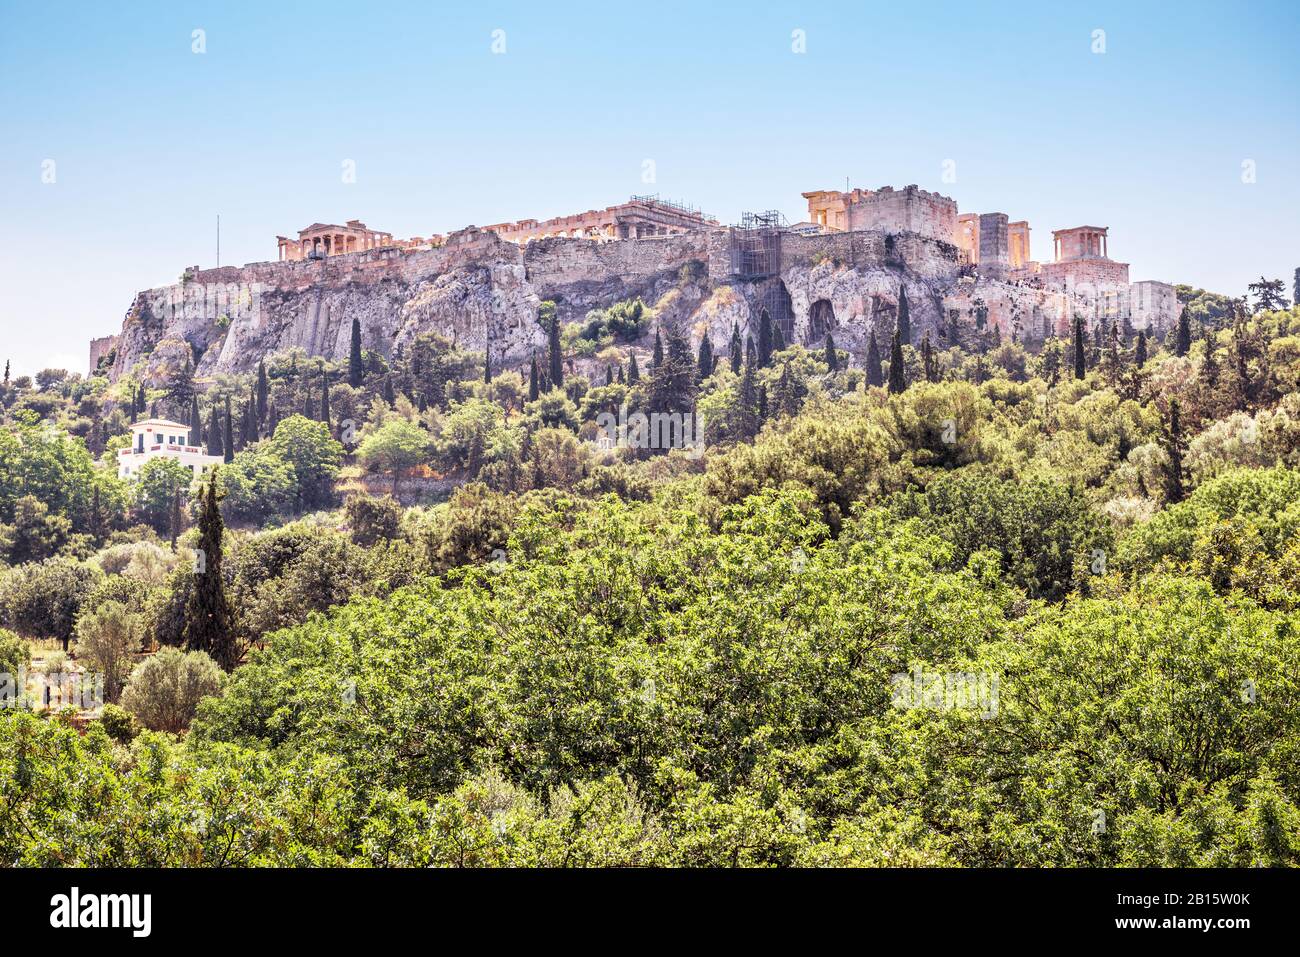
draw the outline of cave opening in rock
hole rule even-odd
[[[826,299],[819,299],[812,304],[809,319],[809,343],[818,343],[824,340],[825,336],[835,328],[835,315],[831,302]]]

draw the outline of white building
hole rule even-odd
[[[149,419],[132,424],[132,447],[120,451],[118,457],[119,477],[123,479],[135,476],[146,462],[156,458],[169,457],[192,469],[195,479],[212,467],[221,464],[223,457],[208,455],[203,447],[190,444],[190,427],[174,421],[162,419]]]

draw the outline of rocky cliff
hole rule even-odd
[[[716,230],[660,239],[604,243],[578,239],[547,239],[520,247],[471,226],[438,248],[410,250],[380,249],[312,261],[262,263],[187,272],[179,283],[138,293],[113,344],[112,379],[131,374],[154,383],[188,350],[196,357],[198,376],[251,371],[261,358],[295,348],[336,361],[347,359],[352,318],[360,320],[365,348],[390,356],[424,332],[436,332],[470,350],[490,349],[497,368],[523,364],[545,345],[545,331],[536,320],[541,301],[555,301],[562,321],[580,321],[589,310],[638,296],[655,307],[659,322],[688,333],[694,346],[705,333],[723,350],[735,324],[754,338],[764,308],[781,324],[787,340],[820,346],[827,331],[834,331],[838,346],[860,356],[873,327],[883,340],[891,333],[899,290],[907,288],[915,337],[943,322],[946,307],[961,306],[960,268],[954,247],[917,236],[861,232],[809,237],[783,234],[777,255],[763,275],[737,275],[734,231]]]

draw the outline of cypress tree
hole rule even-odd
[[[770,365],[773,348],[772,322],[770,314],[767,309],[763,308],[760,314],[760,320],[758,346],[758,358],[760,367],[766,367]]]
[[[1191,347],[1191,334],[1190,317],[1188,309],[1185,305],[1179,315],[1174,348],[1175,355],[1182,357],[1187,355]]]
[[[879,387],[884,385],[884,381],[882,363],[874,331],[869,334],[866,358],[866,381],[869,386]]]
[[[902,348],[900,328],[896,327],[891,344],[891,354],[888,389],[891,394],[900,394],[906,390],[907,384]]]
[[[1148,344],[1145,330],[1139,333],[1135,349],[1135,366],[1140,369],[1144,367],[1148,358]]]
[[[899,335],[900,343],[911,345],[910,307],[908,301],[905,287],[900,285],[897,312],[897,328]]]
[[[186,648],[207,653],[223,667],[229,670],[237,663],[233,612],[225,591],[222,573],[223,522],[220,514],[216,472],[214,468],[205,493],[201,493],[201,504],[198,523],[199,532],[198,557],[194,587],[187,604],[182,636]]]
[[[652,364],[652,371],[662,365],[664,358],[664,351],[659,329],[656,329],[653,351]]]
[[[773,323],[773,345],[772,350],[774,355],[781,352],[786,348],[786,344],[783,333],[779,324]]]
[[[490,348],[485,347],[485,359],[484,384],[490,384],[492,379],[490,355]]]
[[[259,429],[265,423],[268,409],[269,393],[269,384],[264,361],[259,360],[256,393],[256,406],[257,422]]]
[[[240,445],[240,449],[245,448],[254,443],[258,440],[258,428],[256,416],[256,399],[251,389],[243,412]]]
[[[351,339],[349,357],[349,366],[348,381],[351,386],[357,388],[361,386],[364,380],[361,327],[358,318],[353,318],[351,328]]]
[[[1073,351],[1074,377],[1077,381],[1086,377],[1086,367],[1084,323],[1082,316],[1076,315],[1074,319]]]
[[[533,401],[537,400],[540,394],[539,381],[539,371],[536,354],[534,353],[530,361],[528,400]]]
[[[1217,341],[1212,331],[1206,327],[1204,337],[1205,355],[1202,367],[1202,376],[1208,386],[1212,388],[1217,385],[1219,372],[1216,354]]]
[[[103,541],[105,525],[100,496],[100,488],[97,483],[93,488],[90,521],[90,534],[97,545]]]
[[[223,452],[224,462],[228,463],[232,461],[234,455],[233,428],[233,422],[231,408],[231,401],[228,395],[225,401],[225,415],[223,444],[224,448]]]
[[[177,546],[177,541],[181,532],[182,514],[180,500],[180,489],[176,488],[173,492],[170,522],[170,546],[174,552]]]
[[[322,365],[321,370],[321,420],[325,423],[332,433],[332,418],[330,402],[330,385],[328,376]]]
[[[224,456],[224,448],[222,437],[223,433],[221,428],[218,405],[214,401],[210,410],[210,422],[207,435],[208,441],[208,454],[212,456]]]
[[[929,331],[927,330],[923,336],[921,343],[921,350],[924,374],[927,382],[933,382],[937,381],[937,370],[935,367],[933,352]]]
[[[753,438],[757,433],[759,424],[757,417],[758,396],[755,378],[754,363],[746,360],[742,372],[738,400],[738,420],[737,427],[738,437],[748,440]]]
[[[1177,398],[1170,401],[1168,425],[1166,435],[1166,447],[1167,457],[1165,489],[1166,501],[1171,505],[1182,501],[1185,495],[1182,460],[1184,443],[1180,419],[1180,406]]]
[[[831,374],[838,371],[838,359],[835,345],[832,334],[827,332],[825,342],[825,361]]]
[[[631,385],[638,383],[640,379],[640,374],[635,351],[631,356],[628,373],[628,384]]]
[[[392,375],[385,377],[383,389],[383,398],[390,408],[395,406],[396,401],[396,397]]]
[[[746,341],[745,360],[747,364],[754,366],[758,366],[758,356],[754,341],[752,337],[747,337]]]
[[[203,436],[202,419],[198,401],[197,394],[192,397],[188,423],[187,424],[190,428],[190,444],[196,446],[201,446],[203,443]]]
[[[563,387],[563,368],[559,325],[557,316],[552,316],[550,325],[548,346],[549,354],[549,377],[551,388]]]
[[[737,322],[733,322],[733,329],[729,346],[729,354],[731,369],[734,374],[739,375],[743,364],[743,346]]]
[[[608,367],[607,365],[605,372],[605,385],[608,386],[613,384],[614,378],[613,367]]]
[[[706,333],[701,339],[697,357],[697,378],[701,381],[712,374],[713,364],[713,351],[710,336]]]

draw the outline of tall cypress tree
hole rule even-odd
[[[551,388],[562,388],[564,374],[563,370],[562,351],[558,316],[552,316],[549,331],[548,349],[549,353],[549,378]]]
[[[215,400],[210,409],[210,421],[207,434],[208,446],[208,454],[212,456],[223,456],[225,451],[222,439],[223,433],[221,426],[219,408]]]
[[[1184,306],[1180,314],[1178,321],[1174,347],[1175,355],[1181,357],[1186,356],[1191,349],[1191,328],[1188,308]]]
[[[659,328],[656,328],[652,358],[652,363],[651,370],[657,369],[664,362],[664,350]]]
[[[492,377],[490,353],[490,346],[485,346],[485,359],[484,384],[488,384],[492,381]]]
[[[261,426],[266,422],[269,398],[269,384],[264,360],[259,360],[256,393],[256,403],[257,423],[260,431]]]
[[[750,440],[757,434],[759,426],[758,415],[758,395],[755,374],[754,363],[747,358],[743,368],[739,389],[736,430],[738,438]]]
[[[1165,491],[1166,501],[1170,504],[1181,502],[1185,496],[1185,489],[1183,473],[1183,453],[1184,445],[1180,417],[1180,405],[1177,399],[1172,399],[1170,403],[1168,424],[1166,434],[1166,446],[1167,458],[1165,482]]]
[[[351,339],[349,357],[349,365],[348,382],[354,389],[361,386],[364,380],[364,373],[362,353],[362,339],[359,319],[353,318],[351,328]]]
[[[1135,366],[1140,369],[1144,367],[1148,358],[1148,343],[1145,331],[1140,331],[1135,348]]]
[[[189,444],[196,446],[202,446],[202,421],[197,394],[191,398],[191,403],[188,422],[187,423],[190,429]]]
[[[734,374],[739,375],[743,364],[743,345],[738,326],[738,323],[733,322],[733,329],[729,345],[729,356],[731,369]]]
[[[194,587],[187,604],[182,635],[185,646],[190,649],[205,652],[227,670],[232,669],[237,662],[234,615],[225,591],[222,569],[222,556],[224,524],[221,517],[217,489],[217,470],[213,469],[206,490],[202,493],[198,524],[199,538]]]
[[[321,371],[321,419],[328,427],[332,435],[332,418],[330,400],[330,385],[327,373],[322,364]]]
[[[773,348],[772,320],[767,308],[762,308],[760,315],[760,321],[758,345],[758,358],[760,367],[766,367],[770,365]]]
[[[225,402],[225,410],[224,433],[223,443],[224,447],[223,452],[224,462],[228,463],[232,461],[234,455],[233,422],[231,406],[231,398],[227,396]]]
[[[1073,350],[1074,379],[1079,380],[1085,379],[1086,374],[1086,363],[1084,323],[1082,316],[1076,315],[1074,319]]]
[[[879,387],[884,385],[883,368],[874,330],[869,334],[866,358],[866,381],[869,386]]]
[[[697,378],[700,382],[712,374],[713,364],[713,351],[710,336],[706,333],[701,339],[697,357]]]
[[[896,327],[891,344],[891,354],[888,385],[888,389],[891,394],[900,394],[906,390],[907,383],[901,339],[901,330]]]
[[[910,308],[905,287],[900,285],[897,310],[897,328],[901,344],[911,345],[911,340]]]
[[[832,334],[827,332],[825,342],[825,353],[824,357],[830,373],[834,373],[838,371],[838,358],[835,345]]]
[[[628,373],[628,384],[631,385],[638,383],[640,379],[640,374],[637,362],[637,357],[634,351],[631,356]]]
[[[773,330],[772,334],[773,342],[772,351],[774,355],[781,352],[786,348],[786,344],[782,330],[779,323],[773,323]]]
[[[539,374],[539,367],[535,353],[531,356],[530,365],[528,395],[528,400],[533,401],[537,400],[540,394]]]

